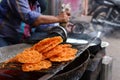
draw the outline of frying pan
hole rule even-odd
[[[39,77],[39,80],[46,80],[50,78],[60,71],[64,69],[67,65],[71,64],[74,60],[68,62],[54,63],[53,62],[53,66],[51,68],[44,70],[36,71],[28,73],[26,72],[24,72],[20,69],[22,68],[19,68],[20,65],[16,63],[12,64],[6,64],[3,62],[13,57],[18,53],[24,50],[25,48],[33,46],[30,44],[26,44],[22,43],[24,44],[18,44],[9,46],[3,47],[0,48],[0,60],[1,58],[0,63],[0,73],[1,75],[1,71],[5,73],[5,76],[7,71],[7,75],[16,79],[19,80],[36,80],[36,78],[38,79]],[[80,56],[83,52],[85,49],[86,51],[86,46],[83,47],[79,49],[75,59]],[[31,78],[31,76],[32,78],[34,73],[34,79]],[[31,75],[32,73],[32,77]],[[21,78],[22,75],[22,79]],[[18,79],[19,78],[21,79]]]
[[[70,64],[67,66],[62,70],[61,71],[51,78],[48,80],[79,80],[82,76],[84,73],[84,72],[86,69],[89,62],[90,56],[90,54],[88,50],[85,51],[78,57]]]
[[[54,63],[52,67],[47,70],[41,70],[37,72],[33,72],[33,74],[37,74],[35,73],[39,74],[39,76],[36,77],[40,79],[38,80],[46,80],[50,78],[56,74],[60,71],[62,70],[65,71],[63,69],[72,63],[75,63],[73,62],[77,60],[76,59],[78,59],[77,63],[79,60],[79,58],[81,59],[83,60],[80,61],[84,60],[86,61],[81,62],[81,64],[74,66],[76,67],[80,65],[84,67],[80,67],[83,68],[85,68],[81,70],[82,69],[76,68],[75,69],[76,71],[75,72],[79,71],[83,71],[83,72],[78,75],[78,76],[82,76],[82,73],[83,73],[85,69],[87,65],[87,63],[89,56],[88,58],[89,54],[87,53],[83,54],[83,51],[84,51],[88,48],[87,45],[82,46],[84,47],[78,48],[78,46],[75,47],[79,49],[79,50],[77,54],[75,60],[67,62],[59,63]],[[9,46],[1,48],[0,49],[0,55],[1,63],[10,58],[14,57],[16,54],[17,53],[22,52],[20,51],[24,51],[22,50],[33,45],[28,44],[18,44],[16,45]],[[26,73],[22,72],[20,75],[24,76],[23,75],[27,75],[30,73]],[[85,55],[87,55],[86,59],[84,59],[80,58],[81,56],[82,58],[82,54],[85,58]],[[11,70],[9,66],[6,68],[9,70]],[[42,78],[40,75],[41,74],[45,73],[44,74],[46,75],[42,75]],[[27,80],[25,77],[24,78],[24,80]],[[19,69],[18,72],[21,72]],[[69,75],[73,74],[73,73],[69,73],[71,74]],[[12,70],[15,71],[17,70]],[[75,74],[76,74],[78,73],[74,73]],[[19,79],[22,80],[23,80],[23,79]],[[32,79],[35,80],[37,79]],[[29,77],[31,77],[30,75]],[[79,77],[75,77],[77,78]]]

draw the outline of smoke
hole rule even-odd
[[[114,29],[112,27],[108,26],[104,26],[103,30],[102,31],[104,35],[109,35]]]
[[[114,27],[116,26],[112,26],[105,24],[101,25],[95,24],[90,23],[93,24],[89,27],[91,27],[93,32],[92,33],[91,35],[94,36],[100,31],[102,34],[101,33],[101,38],[107,37],[111,37],[120,38],[119,33],[120,30],[116,28]]]

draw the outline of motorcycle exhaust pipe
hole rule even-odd
[[[120,27],[120,24],[112,22],[106,20],[98,19],[93,19],[92,21],[93,23],[102,24],[106,24],[111,26]]]

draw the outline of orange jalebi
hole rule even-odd
[[[38,62],[40,63],[36,63],[28,64],[26,63],[22,65],[22,70],[27,72],[30,71],[34,71],[43,69],[47,69],[52,66],[52,63],[51,62],[47,60],[43,60],[43,61]]]
[[[62,48],[61,53],[58,54],[54,56],[50,57],[50,61],[56,62],[69,61],[74,59],[77,52],[77,49],[67,48]]]
[[[24,49],[24,51],[23,51],[15,56],[15,57],[7,61],[12,62],[18,62],[22,63],[22,70],[25,71],[32,71],[44,69],[47,69],[52,66],[52,62],[57,62],[68,61],[73,60],[76,56],[76,54],[78,50],[71,47],[73,46],[70,44],[61,44],[63,41],[62,37],[58,36],[55,37],[47,38],[40,41],[32,46],[32,47]]]
[[[18,56],[17,54],[15,58],[16,60],[17,61],[21,63],[37,63],[41,61],[43,56],[42,55],[42,54],[35,50],[24,50],[24,51],[18,54]]]
[[[55,37],[49,38],[47,38],[42,40],[34,45],[31,49],[36,50],[41,53],[44,53],[50,50],[56,46],[57,45],[63,42],[63,41],[62,37],[58,36]]]

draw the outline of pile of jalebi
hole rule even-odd
[[[64,41],[63,40],[60,36],[56,36],[56,37],[47,38],[42,40],[35,44],[31,47],[26,49],[22,52],[18,54],[13,58],[10,60],[8,61],[13,62],[18,62],[22,63],[22,70],[25,71],[33,71],[37,70],[46,69],[50,68],[52,66],[52,62],[58,62],[69,61],[74,59],[77,52],[77,49],[72,48],[72,45],[70,44],[60,44]]]

